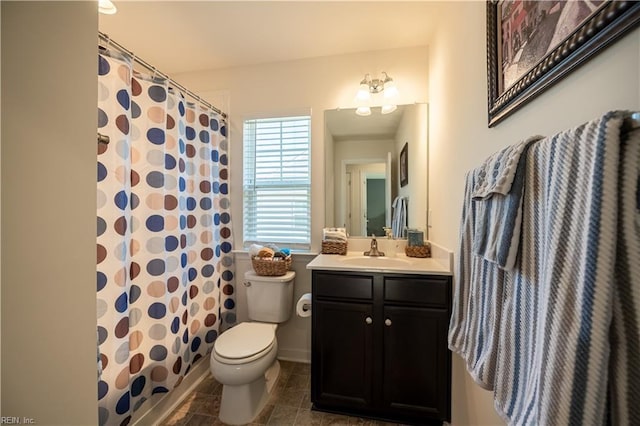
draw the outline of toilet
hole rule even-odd
[[[279,323],[285,322],[290,318],[293,308],[293,288],[295,271],[288,271],[284,276],[257,276],[253,270],[244,273],[249,322],[243,322],[224,332],[215,341],[210,360],[210,369],[214,378],[223,385],[222,397],[219,415],[219,419],[224,423],[235,425],[250,423],[260,412],[266,403],[280,372],[280,365],[276,358],[278,347],[275,333]]]

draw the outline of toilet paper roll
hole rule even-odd
[[[296,308],[296,314],[300,317],[307,317],[311,316],[311,293],[304,293],[300,298],[297,303]]]

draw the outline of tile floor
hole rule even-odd
[[[354,417],[311,411],[310,392],[310,364],[281,361],[281,373],[272,395],[264,409],[251,425],[279,425],[283,426],[298,425],[382,425],[389,426],[393,424]],[[221,399],[222,387],[210,374],[160,425],[165,426],[198,426],[225,425],[217,418]]]

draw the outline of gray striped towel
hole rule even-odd
[[[477,222],[477,203],[472,201],[472,192],[479,173],[477,169],[467,173],[463,209],[462,214],[459,253],[455,274],[457,282],[455,288],[449,332],[449,346],[451,350],[459,353],[466,362],[467,369],[475,381],[485,389],[494,390],[498,346],[500,317],[502,313],[502,291],[505,272],[495,264],[473,254],[472,248]]]
[[[521,223],[522,199],[527,151],[532,143],[541,140],[542,136],[534,136],[500,151],[488,158],[474,173],[475,177],[472,198],[477,204],[476,222],[473,245],[473,253],[497,265],[506,270],[512,270],[515,264],[520,238]]]
[[[469,251],[476,230],[472,227],[474,210],[469,188],[473,188],[473,173],[468,174],[461,232],[461,252],[458,261],[454,308],[449,331],[449,347],[463,357],[473,377],[487,388],[493,389],[496,409],[509,424],[561,425],[572,424],[640,424],[640,277],[640,213],[638,206],[640,163],[640,131],[625,131],[624,125],[628,112],[611,112],[598,119],[533,144],[528,150],[522,207],[522,235],[518,258],[513,271],[503,271],[495,264],[480,260]]]
[[[392,204],[393,209],[392,228],[392,238],[404,238],[407,236],[404,233],[407,226],[407,205],[408,201],[407,197],[396,197]]]

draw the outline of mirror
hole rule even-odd
[[[393,211],[392,205],[396,197],[407,197],[407,227],[423,230],[427,237],[427,203],[428,155],[427,151],[428,113],[427,104],[418,103],[410,105],[399,105],[396,111],[388,114],[381,114],[381,107],[371,108],[371,115],[362,117],[355,114],[355,109],[325,110],[325,192],[326,196],[325,227],[345,227],[351,237],[376,235],[385,236],[383,227],[391,227]]]

